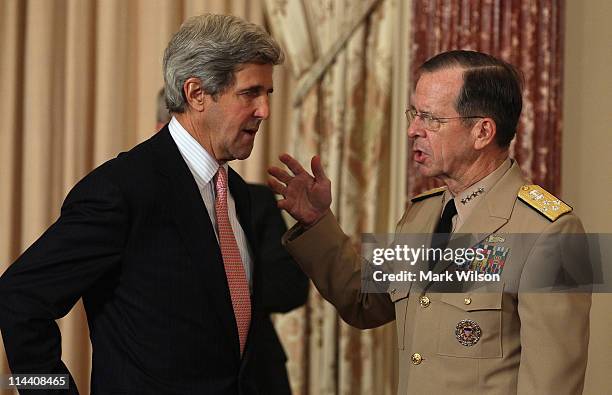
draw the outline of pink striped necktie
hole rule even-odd
[[[230,293],[238,331],[240,346],[240,351],[242,355],[246,341],[250,324],[251,316],[251,302],[248,282],[238,246],[230,221],[228,212],[227,195],[227,175],[224,168],[220,166],[215,177],[216,194],[215,207],[217,222],[219,242],[223,261]]]

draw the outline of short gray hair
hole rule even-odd
[[[284,55],[279,45],[262,27],[233,16],[225,15],[206,14],[190,18],[184,22],[180,29],[171,39],[164,53],[163,66],[166,105],[169,111],[181,113],[186,110],[186,99],[183,92],[183,84],[190,77],[199,78],[206,93],[215,97],[235,83],[235,74],[243,63],[269,64],[278,65],[284,61]]]

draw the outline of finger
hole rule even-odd
[[[286,171],[280,168],[273,166],[268,169],[268,173],[272,176],[276,178],[280,181],[286,184],[291,181],[293,177]]]
[[[292,171],[294,175],[302,174],[303,173],[307,173],[306,171],[298,161],[291,156],[287,154],[284,154],[280,156],[279,155],[279,159]]]
[[[272,191],[273,191],[277,194],[279,194],[285,196],[286,190],[288,188],[276,180],[274,179],[268,179],[268,185]]]
[[[325,173],[323,168],[322,163],[320,156],[317,155],[312,158],[311,163],[311,168],[314,176],[316,180],[327,180],[327,177]]]
[[[290,205],[286,199],[281,199],[277,201],[277,206],[279,209],[286,210],[290,207]]]

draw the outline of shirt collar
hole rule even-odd
[[[203,147],[199,143],[181,124],[173,115],[168,127],[171,135],[178,147],[180,152],[192,173],[199,188],[202,188],[211,181],[217,172],[219,167],[218,163],[210,153]],[[223,166],[227,172],[229,167],[227,163],[224,163]]]

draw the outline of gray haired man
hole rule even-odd
[[[164,56],[165,101],[174,119],[150,139],[94,170],[75,186],[65,200],[60,217],[0,278],[0,324],[12,373],[70,375],[61,358],[61,339],[55,320],[65,315],[81,296],[85,304],[93,350],[91,393],[160,394],[262,394],[252,372],[264,350],[257,350],[262,325],[260,271],[253,258],[258,254],[251,223],[249,194],[246,183],[227,165],[230,160],[248,158],[260,123],[268,118],[273,66],[283,62],[283,54],[277,43],[260,27],[232,16],[204,15],[188,19],[170,41]],[[66,393],[79,393],[70,376]]]

